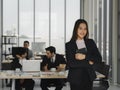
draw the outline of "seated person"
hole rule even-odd
[[[33,54],[32,50],[29,49],[29,41],[24,41],[23,46],[23,47],[27,49],[27,55],[26,59],[32,59],[33,58]]]
[[[64,69],[63,66],[65,66],[66,62],[63,56],[58,54],[56,54],[56,50],[55,47],[51,46],[47,48],[46,49],[46,56],[43,57],[43,62],[41,63],[41,67],[42,71],[50,71],[51,68],[56,68],[56,71],[60,71]],[[56,89],[54,90],[62,90],[63,85],[64,83],[63,84],[63,79],[41,79],[41,84],[40,85],[42,89],[43,90],[48,90],[48,88],[51,83],[55,85]]]
[[[27,60],[25,59],[27,55],[26,50],[25,48],[19,48],[19,54],[18,52],[15,58],[14,57],[12,64],[11,62],[12,66],[11,64],[12,68],[12,70],[16,70],[14,69],[18,68],[22,69],[22,65],[21,61],[23,60]],[[15,90],[22,90],[22,87],[26,88],[24,89],[27,90],[33,90],[34,86],[34,80],[30,79],[16,79],[15,82]]]

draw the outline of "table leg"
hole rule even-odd
[[[15,79],[12,79],[12,90],[15,90]]]

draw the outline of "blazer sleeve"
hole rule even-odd
[[[102,58],[100,53],[95,43],[92,39],[87,39],[89,40],[85,41],[87,49],[86,59],[81,61],[82,60],[76,60],[75,57],[76,49],[73,47],[75,47],[71,42],[67,43],[66,44],[65,49],[66,47],[66,55],[67,63],[68,67],[75,68],[81,68],[82,67],[91,68],[92,65],[89,64],[90,59],[91,60],[95,63],[99,63],[102,62]]]
[[[56,54],[56,61],[55,62],[56,66],[59,66],[61,64],[66,64],[65,58],[62,56],[64,55]]]
[[[60,64],[66,64],[65,58],[64,58],[61,54],[59,60],[60,58]]]
[[[87,60],[79,61],[81,60],[76,60],[75,57],[76,49],[75,48],[73,49],[74,46],[70,43],[66,43],[65,48],[66,52],[65,50],[66,54],[66,56],[67,64],[68,68],[78,68],[87,67],[91,67],[88,62]]]
[[[47,63],[48,65],[48,61],[46,56],[44,56],[42,61],[41,64],[41,70],[45,70],[43,68]]]
[[[19,63],[19,59],[16,58],[12,60],[14,61],[11,62],[11,70],[16,70],[14,69],[18,68],[22,69],[22,65]]]
[[[94,62],[96,64],[97,63],[101,63],[102,61],[102,57],[93,39],[89,39],[89,40],[88,44],[89,42],[88,46],[87,44],[88,52],[86,56],[86,60],[90,61],[88,60],[90,60]]]

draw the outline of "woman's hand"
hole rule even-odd
[[[89,61],[89,64],[92,65],[95,63],[93,61]]]
[[[87,57],[86,56],[85,54],[77,53],[76,55],[75,53],[75,58],[78,60],[83,60]]]

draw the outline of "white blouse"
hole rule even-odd
[[[86,46],[84,40],[84,39],[80,40],[76,40],[76,42],[78,49],[85,48],[86,48]]]

